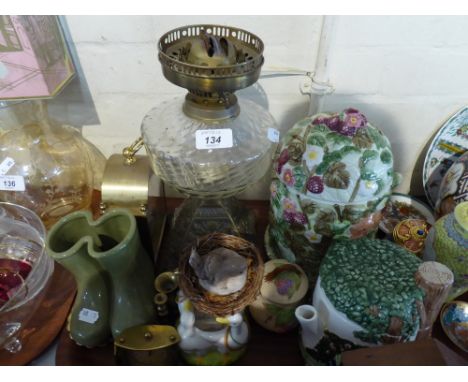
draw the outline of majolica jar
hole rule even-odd
[[[271,239],[270,247],[276,246],[281,257],[300,264],[313,282],[317,272],[320,260],[332,239],[341,238],[355,239],[365,236],[376,229],[381,218],[381,212],[397,180],[393,168],[393,157],[389,140],[376,128],[369,123],[364,115],[354,109],[347,109],[340,113],[328,114],[322,113],[299,121],[283,138],[274,164],[276,172],[276,176],[271,185],[271,219],[267,239]]]
[[[259,295],[255,301],[249,306],[249,310],[254,320],[263,327],[273,332],[282,333],[289,331],[296,327],[298,323],[294,313],[297,306],[301,303],[307,292],[309,284],[307,277],[304,272],[298,265],[290,263],[282,259],[276,259],[265,263],[264,276]]]
[[[468,201],[456,205],[454,211],[438,220],[434,227],[435,234],[434,238],[433,247],[437,261],[443,263],[453,271],[455,278],[454,284],[448,299],[453,299],[468,291]]]
[[[376,346],[391,343],[413,341],[420,336],[430,335],[431,328],[453,280],[453,275],[448,268],[441,264],[430,262],[423,263],[420,259],[396,244],[386,240],[362,238],[357,240],[344,239],[335,241],[328,251],[320,267],[320,274],[315,287],[313,297],[313,305],[301,305],[296,310],[296,316],[301,326],[301,350],[307,364],[316,365],[333,365],[340,364],[342,352],[360,347]]]

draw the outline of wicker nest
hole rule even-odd
[[[220,233],[214,233],[202,237],[197,240],[196,251],[202,256],[217,248],[223,247],[234,251],[246,258],[248,263],[246,283],[242,289],[234,293],[223,296],[213,294],[201,287],[193,269],[189,263],[192,247],[186,248],[182,254],[179,265],[180,274],[179,279],[179,284],[181,289],[184,294],[193,304],[196,309],[207,314],[223,317],[234,314],[241,311],[257,297],[261,285],[263,274],[263,260],[261,255],[257,248],[251,243],[239,237]]]

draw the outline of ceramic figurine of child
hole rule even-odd
[[[245,351],[249,336],[249,329],[242,313],[237,313],[233,315],[225,317],[216,317],[197,311],[194,307],[190,300],[185,297],[182,291],[179,291],[178,298],[178,306],[180,314],[180,321],[177,327],[178,332],[181,338],[179,345],[182,355],[186,362],[193,365],[226,365],[231,364],[237,360]]]

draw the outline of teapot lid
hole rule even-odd
[[[298,302],[306,295],[308,288],[308,280],[303,270],[297,265],[282,259],[275,259],[265,263],[264,276],[260,291],[262,297],[273,303],[284,305],[293,304]]]

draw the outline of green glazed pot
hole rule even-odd
[[[153,322],[155,317],[153,301],[153,284],[154,277],[153,264],[141,244],[134,217],[127,209],[118,209],[110,211],[94,222],[90,211],[81,211],[70,214],[61,219],[49,232],[46,245],[48,254],[72,273],[77,283],[78,292],[69,320],[70,337],[79,344],[89,347],[101,345],[108,341],[111,334],[116,337],[126,328]]]

